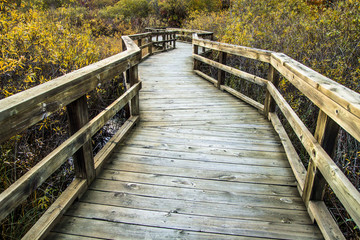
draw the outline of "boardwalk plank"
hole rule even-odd
[[[143,210],[94,204],[83,203],[75,205],[67,213],[68,216],[88,218],[94,218],[105,221],[126,223],[146,226],[150,226],[171,229],[179,229],[191,231],[211,233],[218,233],[230,235],[239,235],[257,237],[273,237],[278,238],[283,237],[295,239],[316,239],[321,236],[320,231],[311,225],[285,224],[271,223],[264,221],[257,221],[233,219],[180,214],[173,212],[163,212]]]
[[[164,165],[155,165],[140,163],[128,162],[125,161],[121,163],[116,164],[112,164],[104,167],[107,169],[122,171],[140,172],[164,175],[176,176],[191,177],[203,179],[219,180],[223,180],[241,182],[245,182],[262,183],[274,185],[278,184],[281,185],[296,186],[295,180],[294,176],[273,175],[269,173],[253,173],[246,171],[242,172],[228,171],[222,171],[218,169],[213,170],[209,169],[204,170],[203,168],[193,168],[188,165],[184,166],[186,167],[174,166],[170,158],[168,166]]]
[[[166,212],[176,212],[180,214],[184,214],[202,216],[222,217],[232,219],[246,219],[279,223],[312,224],[312,222],[303,210],[295,210],[259,207],[251,207],[239,204],[232,204],[220,205],[216,203],[170,199],[164,198],[156,198],[149,196],[145,196],[129,194],[119,194],[112,192],[104,192],[92,190],[89,190],[82,199],[84,202],[123,207],[147,210]]]

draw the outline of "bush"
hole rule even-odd
[[[144,18],[148,16],[149,12],[149,4],[147,0],[120,0],[120,1],[115,4],[116,5],[105,7],[107,8],[100,10],[100,15],[105,18],[122,18],[129,19],[140,18]]]

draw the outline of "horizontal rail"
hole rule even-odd
[[[183,29],[179,28],[167,28],[165,29],[169,31],[182,32],[191,34],[196,33],[201,36],[202,35],[213,35],[213,32],[206,31],[200,30]]]
[[[131,35],[129,35],[127,36],[133,40],[137,40],[149,37],[149,36],[153,36],[154,35],[150,32],[146,32],[148,33],[143,33]]]
[[[225,52],[230,54],[244,57],[257,60],[268,63],[270,62],[270,60],[272,52],[270,51],[263,50],[254,48],[246,47],[235,45],[217,42],[211,41],[212,40],[199,39],[193,38],[193,44],[195,44],[201,47],[209,48],[215,50]]]
[[[220,89],[225,91],[238,98],[251,105],[261,111],[265,110],[264,109],[264,105],[261,104],[252,99],[241,93],[237,91],[230,87],[223,85],[221,85]]]
[[[198,70],[194,70],[194,72],[203,78],[207,80],[215,85],[217,85],[218,81],[215,79],[202,72]]]
[[[258,77],[254,75],[226,65],[220,63],[201,56],[197,54],[195,54],[194,53],[193,58],[209,65],[217,68],[224,71],[248,81],[259,85],[261,86],[265,86],[267,82],[267,80],[260,77]]]
[[[152,36],[161,36],[165,34],[169,34],[167,35],[171,34],[175,34],[178,32],[176,31],[171,31],[165,30],[167,31],[158,32],[154,32],[153,31]]]
[[[201,38],[197,33],[192,30],[184,31],[180,28],[179,32],[194,32],[192,36],[194,65],[194,72],[213,83],[219,88],[236,96],[258,109],[263,109],[265,116],[269,118],[280,137],[298,184],[299,191],[302,196],[310,214],[317,222],[324,236],[329,239],[344,239],[340,230],[333,219],[324,219],[330,215],[323,202],[321,192],[325,187],[319,179],[324,178],[346,209],[357,225],[360,226],[360,193],[334,162],[329,155],[330,150],[324,150],[326,144],[336,140],[337,132],[332,133],[331,138],[325,144],[321,138],[328,131],[335,131],[327,127],[328,117],[360,142],[360,95],[292,59],[284,54],[275,52],[217,42]],[[281,74],[318,107],[320,111],[316,133],[317,138],[314,137],[276,88],[279,80],[277,72]],[[267,92],[264,106],[229,87],[224,85],[225,72],[264,87]],[[226,65],[226,54],[230,54],[260,61],[269,64],[269,71],[267,80]],[[275,105],[277,105],[311,157],[307,172],[275,112]],[[198,70],[198,61],[219,69],[217,80]],[[207,58],[198,54],[198,46],[219,52],[219,62]],[[190,38],[190,34],[185,36]]]
[[[285,151],[290,164],[293,170],[293,172],[298,183],[299,192],[302,194],[305,183],[306,176],[306,172],[307,172],[302,162],[290,140],[280,120],[276,114],[277,113],[271,112],[269,114],[270,118],[275,130],[278,134],[279,136]]]
[[[329,116],[333,119],[343,128],[359,141],[360,141],[360,95],[329,79],[299,63],[283,54],[278,54],[272,53],[271,64],[297,88],[311,100],[316,105]],[[329,89],[333,89],[335,91],[331,93]]]
[[[60,196],[49,208],[43,215],[36,223],[26,234],[21,240],[27,240],[42,239],[50,232],[51,228],[53,228],[60,218],[77,198],[83,194],[87,188],[87,181],[84,179],[75,179],[66,189]]]
[[[117,145],[118,144],[122,141],[123,141],[127,134],[132,128],[140,119],[140,117],[138,116],[131,116],[120,128],[117,132],[107,143],[97,154],[94,159],[96,174],[97,175],[99,175],[103,165],[105,162],[110,156],[110,155],[114,150]]]
[[[130,48],[128,51],[120,53],[111,57],[68,74],[20,93],[11,96],[0,101],[0,125],[5,127],[0,128],[0,143],[51,115],[52,113],[65,106],[109,80],[121,72],[123,72],[130,67],[139,63],[137,48]]]
[[[153,41],[154,45],[156,43],[162,43],[173,42],[177,40],[178,39],[173,38],[175,39],[161,40],[157,41]]]

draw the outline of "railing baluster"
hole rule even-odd
[[[193,61],[194,65],[193,68],[194,70],[198,70],[199,68],[199,63],[194,57]],[[194,43],[193,48],[193,52],[194,54],[198,54],[198,45],[195,45]]]
[[[174,41],[173,39],[173,47],[175,50],[176,46],[176,32],[174,32],[173,37]]]
[[[220,88],[222,84],[223,86],[225,83],[225,71],[218,69],[218,77],[217,88],[221,89]],[[219,56],[219,63],[226,65],[227,57],[227,53],[225,52],[220,51]]]
[[[165,43],[166,37],[166,33],[163,33],[162,37],[163,43],[163,51],[167,50],[166,49],[166,41]]]
[[[95,172],[91,140],[82,145],[84,146],[78,150],[73,156],[74,160],[74,165],[76,177],[84,179],[87,179],[89,185],[95,177]],[[89,121],[88,108],[86,96],[84,95],[78,99],[68,105],[67,106],[68,119],[69,123],[70,133],[73,134],[75,133]]]
[[[138,39],[138,46],[140,49],[140,60],[141,60],[143,56],[142,52],[143,53],[141,46],[142,46],[142,39],[140,39],[142,38]]]
[[[314,136],[316,140],[320,143],[323,148],[328,154],[329,156],[333,155],[336,145],[338,133],[340,128],[338,124],[329,117],[321,110],[320,110],[318,115],[317,124]],[[303,194],[303,199],[307,207],[310,200],[320,201],[323,200],[324,195],[327,183],[325,179],[317,168],[313,160],[310,159],[307,173],[305,183]]]
[[[134,116],[139,115],[139,93],[137,93],[135,97],[131,100],[130,106],[131,116]],[[130,85],[131,86],[132,86],[139,82],[138,75],[138,65],[137,65],[135,66],[134,66],[129,69]]]
[[[266,93],[264,105],[264,114],[266,118],[269,118],[269,112],[275,112],[276,103],[275,102],[273,98],[267,89],[266,88]],[[279,75],[275,68],[271,65],[269,67],[268,74],[268,78],[267,76],[268,81],[272,82],[275,87],[277,87],[279,83]]]
[[[149,44],[148,49],[149,55],[152,55],[153,49],[152,37],[153,37],[151,33],[148,39]]]

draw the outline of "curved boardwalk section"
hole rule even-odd
[[[298,194],[294,177],[279,139],[269,122],[255,109],[225,93],[218,90],[192,72],[191,44],[178,43],[178,49],[152,56],[140,65],[139,71],[143,86],[140,96],[140,111],[141,121],[124,143],[118,146],[104,170],[78,202],[71,207],[50,235],[50,239],[224,239],[321,239],[322,235],[317,227],[312,224],[302,200]]]

